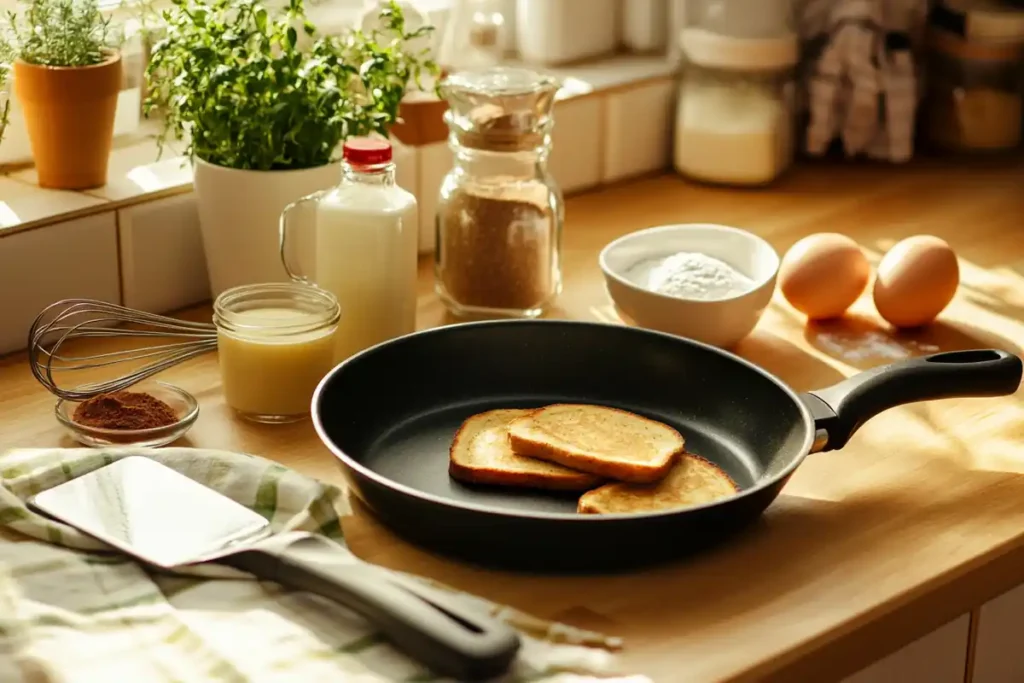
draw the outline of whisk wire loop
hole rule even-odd
[[[123,390],[162,371],[215,349],[217,345],[217,328],[211,323],[186,321],[92,299],[66,299],[47,306],[37,317],[29,329],[28,338],[29,364],[34,377],[54,395],[69,401],[83,401],[98,395]],[[122,375],[66,388],[59,383],[55,375],[109,367],[128,363],[132,367]],[[71,346],[78,342],[106,338],[139,339],[154,343],[111,351],[76,354]]]

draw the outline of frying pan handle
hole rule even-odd
[[[232,566],[292,588],[309,592],[331,600],[366,618],[400,649],[440,675],[468,681],[497,677],[509,668],[520,647],[519,635],[506,624],[478,610],[468,608],[447,593],[346,557],[347,552],[323,537],[304,533],[276,535],[234,555],[229,561]]]
[[[835,450],[843,447],[849,439],[865,422],[885,410],[909,403],[947,398],[1001,396],[1010,395],[1017,391],[1022,379],[1022,361],[1017,355],[994,349],[979,349],[935,354],[867,370],[830,387],[804,394],[802,398],[814,417],[816,428],[827,433],[827,442],[816,450]]]

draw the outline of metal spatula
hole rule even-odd
[[[448,594],[358,561],[347,550],[326,538],[299,531],[273,535],[267,521],[257,513],[167,467],[145,457],[131,456],[33,496],[28,505],[40,512],[64,522],[149,565],[167,569],[205,562],[218,562],[281,584],[328,598],[363,616],[409,656],[416,658],[439,675],[466,681],[494,677],[506,671],[521,645],[517,633],[505,624],[459,603]]]

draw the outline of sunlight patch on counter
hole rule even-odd
[[[17,225],[23,222],[23,221],[7,202],[0,201],[0,227],[9,227]]]

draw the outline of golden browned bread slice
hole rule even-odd
[[[530,412],[526,410],[510,409],[498,409],[474,415],[463,423],[457,433],[450,448],[449,473],[453,478],[470,483],[569,491],[584,491],[601,484],[600,477],[577,471],[555,464],[518,455],[512,451],[507,430],[509,422]]]
[[[578,502],[577,512],[588,514],[634,513],[658,511],[709,503],[735,494],[739,490],[731,478],[715,465],[700,457],[689,453],[683,453],[664,479],[654,485],[637,485],[618,482],[605,485],[582,494]]]
[[[519,454],[548,461],[607,478],[636,483],[653,483],[666,475],[676,458],[684,450],[684,439],[677,431],[666,425],[626,411],[600,406],[580,404],[553,404],[514,419],[509,426],[509,435],[513,450]]]

